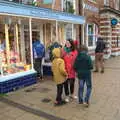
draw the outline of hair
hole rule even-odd
[[[67,39],[67,42],[68,40],[71,45],[71,47],[70,47],[73,52],[75,50],[75,46],[73,40],[71,39]]]
[[[85,45],[80,45],[79,50],[81,53],[83,51],[88,52],[88,47]]]

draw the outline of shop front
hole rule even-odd
[[[32,45],[32,41],[34,38],[34,36],[37,36],[45,46],[46,49],[52,42],[56,41],[60,43],[60,44],[64,44],[64,41],[66,38],[65,34],[64,36],[65,31],[65,27],[68,23],[72,25],[72,32],[74,28],[74,24],[84,24],[85,20],[84,17],[74,15],[60,12],[53,11],[49,9],[40,8],[24,5],[8,2],[0,2],[0,55],[0,93],[6,93],[20,88],[23,87],[36,83],[36,71],[34,70],[33,61]],[[45,62],[44,60],[43,65],[45,66],[49,66],[51,62]],[[76,37],[73,34],[72,37]],[[46,69],[43,70],[46,71]]]

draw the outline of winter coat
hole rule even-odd
[[[78,57],[77,55],[74,65],[74,68],[77,74],[79,79],[84,79],[87,74],[89,76],[91,73],[91,69],[93,69],[93,66],[91,58],[86,52],[82,52],[78,53]]]
[[[75,71],[73,67],[75,59],[76,59],[77,54],[77,50],[73,50],[75,51],[72,51],[68,53],[65,54],[63,58],[65,62],[65,68],[68,74],[68,78],[75,78]]]
[[[95,54],[96,53],[103,53],[105,48],[105,43],[102,38],[98,38],[98,40],[96,44]]]
[[[37,40],[33,42],[33,58],[43,58],[45,55],[45,48],[43,44],[38,40]]]
[[[54,48],[52,52],[54,58],[52,62],[52,69],[54,80],[56,83],[56,84],[60,84],[64,83],[64,82],[66,79],[67,73],[65,69],[65,67],[64,60],[60,58],[61,53],[60,48]]]

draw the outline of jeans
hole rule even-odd
[[[86,75],[88,76],[84,77],[84,79],[80,79],[79,82],[78,97],[79,95],[79,102],[89,102],[90,97],[92,89],[92,86],[91,75]],[[85,96],[85,100],[83,97],[84,89],[85,82],[86,83],[87,89]]]

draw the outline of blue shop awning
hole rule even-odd
[[[66,22],[77,24],[84,24],[85,22],[85,18],[83,16],[79,16],[72,14],[58,11],[54,11],[50,9],[37,7],[26,5],[14,3],[12,2],[0,1],[0,14],[5,14],[12,15],[21,16],[35,18],[52,20],[56,20]]]

